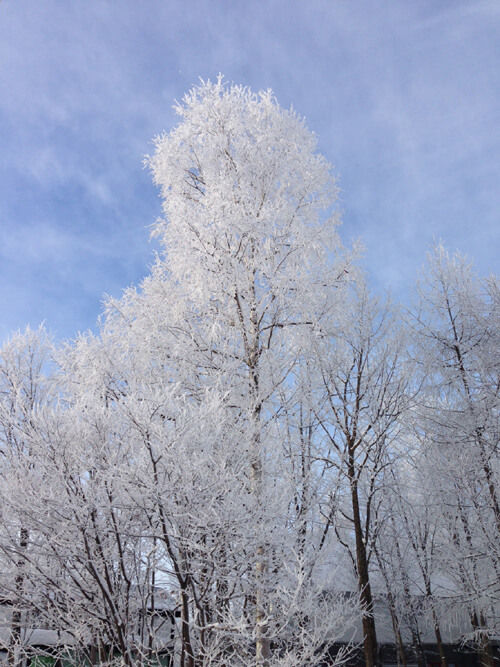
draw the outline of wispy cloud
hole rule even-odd
[[[345,238],[363,236],[367,247],[365,262],[377,287],[410,283],[434,235],[475,255],[480,265],[495,265],[499,202],[500,82],[500,8],[497,0],[468,0],[440,3],[340,2],[284,0],[266,3],[191,1],[187,11],[183,3],[151,3],[146,11],[134,1],[89,3],[25,0],[0,2],[0,97],[0,275],[0,305],[6,330],[17,328],[44,306],[46,319],[66,334],[96,320],[101,294],[140,279],[150,258],[147,227],[161,211],[158,196],[140,162],[153,136],[176,123],[171,106],[199,77],[208,78],[223,72],[227,78],[256,88],[273,88],[283,106],[294,105],[319,137],[320,147],[340,173]]]

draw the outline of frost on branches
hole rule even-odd
[[[220,496],[237,493],[236,508],[232,502],[223,518],[233,527],[222,537],[217,520],[214,525],[215,533],[196,540],[223,554],[208,568],[213,572],[212,591],[225,591],[221,600],[203,595],[207,628],[193,629],[190,593],[183,593],[183,628],[186,652],[193,662],[202,654],[213,660],[220,649],[222,662],[232,655],[232,664],[302,664],[322,650],[326,636],[336,628],[337,606],[346,602],[331,600],[326,615],[322,598],[335,562],[323,562],[327,548],[314,524],[320,521],[314,505],[297,508],[295,484],[290,484],[297,462],[305,457],[296,421],[303,398],[298,380],[300,369],[312,352],[311,340],[329,330],[343,300],[347,259],[341,255],[333,213],[335,187],[328,163],[317,153],[315,140],[295,113],[282,111],[270,92],[255,95],[245,88],[225,85],[221,82],[204,84],[191,92],[177,109],[183,121],[169,134],[158,138],[156,154],[149,160],[156,183],[162,187],[165,218],[154,227],[165,248],[165,257],[156,267],[140,298],[162,316],[159,324],[177,368],[189,368],[191,390],[179,384],[179,393],[199,405],[218,394],[220,435],[212,446],[211,459],[221,457],[226,490]],[[307,465],[307,484],[313,489],[321,478],[321,467],[311,459]],[[243,562],[233,561],[236,552],[244,555]],[[162,295],[167,283],[171,299]],[[204,502],[196,513],[206,513]]]
[[[337,238],[336,189],[330,166],[316,150],[316,140],[294,112],[281,109],[270,91],[257,94],[219,80],[195,87],[177,107],[179,126],[156,139],[156,152],[146,160],[162,193],[164,217],[152,227],[164,248],[142,285],[107,301],[98,336],[87,334],[56,349],[44,329],[15,334],[0,351],[0,636],[0,646],[12,666],[23,667],[34,652],[80,664],[156,665],[173,657],[175,667],[299,667],[342,664],[356,643],[363,646],[366,667],[378,665],[382,605],[387,607],[400,665],[414,658],[421,666],[428,660],[421,639],[426,628],[434,631],[443,667],[450,610],[460,607],[469,626],[460,633],[476,647],[484,665],[493,665],[492,639],[498,631],[498,386],[498,286],[493,279],[481,285],[462,264],[437,249],[412,319],[404,325],[398,308],[371,297],[352,259]]]
[[[157,586],[171,589],[176,610],[176,649],[180,665],[306,665],[320,656],[337,637],[350,634],[355,606],[342,591],[333,592],[338,558],[317,504],[324,491],[324,466],[303,437],[302,415],[308,400],[304,370],[314,357],[314,338],[331,335],[343,303],[349,262],[336,237],[335,186],[328,163],[316,152],[316,140],[295,113],[282,110],[270,92],[258,94],[218,81],[193,89],[177,108],[182,121],[170,134],[157,138],[157,150],[149,162],[164,199],[164,217],[153,228],[166,248],[139,290],[129,289],[118,302],[109,301],[99,337],[85,336],[56,354],[59,367],[55,406],[38,416],[32,437],[40,470],[44,469],[54,492],[40,494],[52,509],[30,534],[38,548],[16,548],[12,534],[5,535],[5,558],[23,572],[23,587],[38,578],[40,590],[48,590],[54,568],[59,576],[50,611],[41,605],[38,613],[48,619],[55,609],[78,647],[103,657],[113,647],[128,665],[150,660],[161,651],[149,617]],[[31,492],[11,506],[19,526],[36,521],[36,495]]]

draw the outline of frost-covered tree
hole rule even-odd
[[[500,299],[496,280],[479,281],[463,260],[437,247],[420,287],[420,302],[413,315],[413,338],[401,323],[398,310],[371,297],[337,236],[336,188],[329,164],[317,151],[316,140],[295,112],[282,110],[270,91],[258,93],[219,80],[194,87],[176,107],[181,122],[170,132],[157,138],[155,154],[146,160],[162,193],[164,215],[152,228],[164,248],[141,285],[106,303],[98,335],[85,334],[54,352],[44,328],[15,335],[0,351],[0,576],[3,600],[11,611],[6,649],[11,666],[26,660],[30,631],[42,623],[57,633],[60,657],[71,647],[85,662],[111,664],[117,653],[128,667],[152,665],[174,644],[179,667],[291,667],[340,662],[348,655],[354,620],[362,624],[366,666],[378,665],[374,585],[384,584],[401,661],[405,661],[403,629],[410,635],[419,664],[426,662],[419,635],[426,617],[434,627],[443,667],[446,662],[440,635],[441,594],[467,608],[473,629],[464,638],[476,642],[484,665],[493,665],[490,638],[498,632],[499,532],[500,528],[498,322]],[[161,608],[167,598],[176,620],[170,636],[161,635]],[[336,639],[347,643],[341,655],[329,655]],[[58,371],[46,377],[53,355]]]
[[[22,458],[11,456],[15,443],[6,447],[19,479],[30,480],[26,489],[2,486],[11,511],[3,526],[19,526],[4,536],[1,549],[17,573],[46,599],[39,602],[27,593],[24,600],[92,659],[108,660],[116,649],[126,664],[142,664],[155,658],[155,630],[145,622],[159,584],[172,590],[178,605],[179,659],[182,667],[227,665],[298,666],[317,660],[333,640],[344,633],[352,620],[353,604],[333,591],[335,572],[334,533],[319,506],[325,499],[324,465],[315,453],[314,392],[308,381],[315,340],[338,326],[346,296],[345,283],[353,271],[336,235],[335,185],[329,164],[317,152],[315,139],[295,112],[282,110],[270,92],[254,94],[246,88],[226,85],[220,80],[195,87],[176,108],[182,120],[173,131],[157,139],[157,150],[149,162],[164,199],[165,216],[153,228],[166,249],[140,288],[127,290],[121,299],[108,301],[99,336],[84,335],[57,353],[59,367],[51,407],[27,406]],[[17,393],[9,392],[3,413],[6,444],[14,424],[7,401],[18,403]]]
[[[404,630],[410,637],[411,647],[419,667],[425,667],[427,661],[422,639],[422,630],[432,626],[442,667],[447,666],[443,642],[441,624],[444,613],[449,611],[450,601],[449,582],[444,572],[442,557],[447,548],[433,487],[434,482],[427,473],[418,441],[407,436],[404,461],[391,468],[387,486],[384,492],[385,501],[377,519],[379,531],[374,548],[378,568],[384,583],[397,644],[403,661],[404,657],[401,634]]]
[[[377,518],[380,504],[386,502],[385,488],[391,467],[397,464],[404,451],[401,445],[403,419],[411,404],[412,394],[410,380],[406,362],[405,337],[397,311],[389,304],[382,306],[371,296],[361,281],[352,290],[350,303],[346,309],[344,326],[333,335],[318,339],[316,358],[316,371],[322,391],[316,409],[317,419],[325,436],[321,458],[326,461],[335,479],[330,497],[330,514],[335,517],[335,529],[338,539],[345,547],[351,559],[361,601],[365,659],[367,666],[378,665],[378,651],[370,573],[372,552],[378,529]]]
[[[2,400],[0,410],[2,441],[1,493],[2,517],[0,548],[3,558],[2,589],[12,610],[12,627],[9,651],[12,663],[23,664],[31,633],[39,627],[49,627],[60,638],[61,647],[80,651],[91,661],[104,661],[118,651],[128,666],[152,658],[157,648],[150,625],[154,587],[150,574],[157,557],[138,510],[129,500],[124,483],[133,458],[130,440],[122,430],[107,397],[113,386],[99,345],[81,341],[59,356],[64,372],[49,381],[44,374],[49,364],[49,342],[43,329],[33,333],[30,329],[7,342],[1,353]]]
[[[19,510],[19,499],[23,497],[26,485],[33,479],[40,479],[40,474],[33,462],[34,455],[33,444],[37,434],[36,415],[51,401],[51,393],[46,373],[50,363],[51,341],[50,336],[42,326],[36,330],[27,327],[24,332],[15,332],[0,350],[0,500],[1,504],[0,547],[2,576],[1,585],[5,601],[11,608],[10,634],[7,648],[9,665],[22,665],[24,640],[22,629],[30,610],[27,597],[37,596],[37,591],[30,584],[26,564],[27,553],[32,551],[33,526]]]
[[[495,278],[480,281],[466,261],[459,253],[451,256],[438,244],[431,255],[419,287],[419,303],[414,315],[415,349],[426,379],[425,405],[421,413],[420,427],[426,452],[434,470],[439,472],[434,486],[452,547],[446,567],[447,572],[454,575],[458,591],[469,610],[473,631],[471,636],[477,644],[484,664],[491,664],[492,658],[488,638],[497,632],[498,600],[500,510],[499,421],[500,394],[498,345],[499,341],[499,290]]]
[[[129,379],[122,380],[116,401],[122,411],[128,403],[145,455],[144,484],[148,486],[150,520],[167,552],[181,600],[182,661],[187,666],[231,659],[232,664],[304,664],[325,645],[327,624],[334,628],[333,613],[325,614],[323,571],[315,570],[315,543],[304,541],[304,520],[318,521],[312,507],[297,514],[294,468],[304,449],[296,419],[304,385],[297,378],[312,349],[313,340],[339,316],[349,260],[343,255],[336,233],[335,186],[328,163],[316,152],[316,140],[295,113],[282,110],[270,92],[255,94],[243,87],[227,86],[220,80],[195,87],[176,108],[182,120],[173,131],[156,139],[157,150],[149,162],[164,199],[164,217],[153,228],[166,249],[139,291],[129,290],[120,301],[108,303],[107,328],[135,372],[142,363],[151,380],[130,392]],[[168,500],[164,488],[174,475],[180,482]],[[333,611],[335,603],[331,596],[327,605]],[[157,401],[157,409],[145,413]]]

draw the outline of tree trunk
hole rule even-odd
[[[268,667],[271,656],[271,650],[270,639],[268,635],[267,608],[267,591],[268,559],[265,546],[263,544],[259,544],[256,549],[255,578],[255,600],[256,604],[255,617],[256,629],[255,627],[256,645],[256,664],[260,667]],[[261,503],[262,466],[260,455],[260,449],[255,442],[260,443],[257,433],[254,442],[254,458],[252,462],[252,477],[251,475],[253,493],[257,504]],[[260,526],[257,526],[260,533]]]
[[[180,667],[195,667],[195,659],[190,636],[189,617],[189,602],[187,592],[184,586],[181,590],[181,657]]]
[[[394,634],[397,653],[398,667],[407,667],[406,658],[399,624],[399,620],[397,617],[395,607],[391,599],[389,599],[391,619]],[[392,595],[389,597],[392,598]]]
[[[257,552],[256,572],[257,578],[256,603],[256,662],[259,667],[268,667],[271,654],[270,640],[267,634],[268,630],[266,607],[266,599],[264,586],[262,580],[268,572],[268,566],[262,547],[258,547]]]
[[[251,488],[256,508],[262,508],[262,492],[263,478],[261,444],[261,413],[262,407],[259,384],[259,360],[260,356],[259,341],[259,330],[255,284],[256,280],[256,273],[253,269],[249,283],[251,296],[248,329],[245,327],[243,311],[238,293],[235,294],[238,317],[242,326],[243,337],[245,344],[246,363],[248,368],[249,390],[251,399],[250,414],[250,474]],[[258,541],[256,549],[255,576],[255,593],[256,609],[255,614],[256,664],[260,667],[268,667],[271,656],[271,643],[269,635],[268,612],[268,574],[269,566],[267,548],[263,543]],[[257,532],[260,540],[263,527],[262,517],[258,514],[256,524]]]
[[[498,498],[493,476],[493,472],[490,466],[483,439],[481,427],[476,426],[475,431],[475,437],[479,447],[483,469],[487,482],[488,489],[495,518],[497,530],[500,534],[500,504]],[[457,331],[450,304],[447,297],[447,307],[454,338],[454,349],[462,382],[467,398],[468,408],[474,424],[478,422],[475,413],[475,407],[460,345],[460,338]]]
[[[474,630],[478,636],[477,645],[477,650],[480,667],[495,667],[495,661],[492,648],[491,643],[487,634],[483,629],[485,625],[484,619],[478,617],[477,612],[474,611],[471,616],[471,623]]]
[[[17,563],[18,573],[15,580],[15,596],[11,622],[11,629],[9,641],[7,660],[9,667],[21,667],[23,660],[20,654],[20,645],[22,625],[22,614],[19,605],[24,584],[23,559],[20,557]],[[27,529],[23,527],[20,531],[20,536],[19,547],[21,552],[25,551],[28,545],[29,533]]]
[[[366,667],[377,667],[379,663],[378,658],[378,648],[374,615],[374,607],[370,584],[366,548],[362,530],[357,483],[355,475],[354,460],[351,446],[349,452],[349,466],[348,471],[350,484],[356,547],[356,558],[358,581],[358,585],[363,613],[362,620],[364,652]]]
[[[425,652],[422,645],[419,632],[411,629],[412,639],[412,646],[417,662],[417,667],[427,667],[427,663],[426,659]]]
[[[425,583],[426,597],[429,602],[432,614],[434,630],[437,645],[440,658],[440,663],[441,667],[447,667],[447,663],[444,650],[438,617],[436,613],[432,591],[431,580],[428,571],[425,571],[421,568]]]
[[[396,603],[390,587],[389,578],[376,543],[374,544],[374,552],[378,563],[379,569],[382,575],[386,588],[389,607],[394,635],[397,652],[398,667],[406,667],[407,663],[400,629],[400,622],[397,614]]]
[[[433,605],[432,607],[432,613],[434,625],[435,636],[439,654],[440,656],[440,661],[441,667],[447,667],[447,663],[444,650],[442,638],[440,630],[439,622]]]
[[[89,654],[89,659],[90,665],[98,665],[99,663],[99,649],[97,643],[96,644],[92,644],[90,647]]]

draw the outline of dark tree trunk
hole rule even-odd
[[[190,636],[189,617],[189,602],[187,592],[185,588],[181,588],[181,636],[182,640],[181,653],[181,667],[195,667],[195,658]]]
[[[366,546],[363,534],[356,476],[355,472],[353,451],[349,445],[349,465],[348,470],[351,492],[356,549],[356,559],[358,582],[358,587],[362,608],[362,625],[364,638],[363,643],[366,667],[378,667],[379,663],[378,656],[378,648],[374,615],[374,607],[370,584]]]
[[[433,606],[432,612],[434,624],[434,628],[436,641],[438,647],[438,651],[440,656],[440,661],[441,667],[447,667],[447,663],[445,655],[443,643],[438,620],[434,607]]]
[[[426,659],[425,652],[422,645],[419,633],[412,630],[411,635],[412,633],[412,646],[417,662],[417,667],[427,667],[427,663]]]
[[[491,643],[487,634],[483,629],[485,626],[484,618],[478,616],[476,612],[474,611],[471,616],[471,623],[474,630],[478,636],[477,645],[477,650],[480,667],[495,667],[495,661],[492,648]]]

